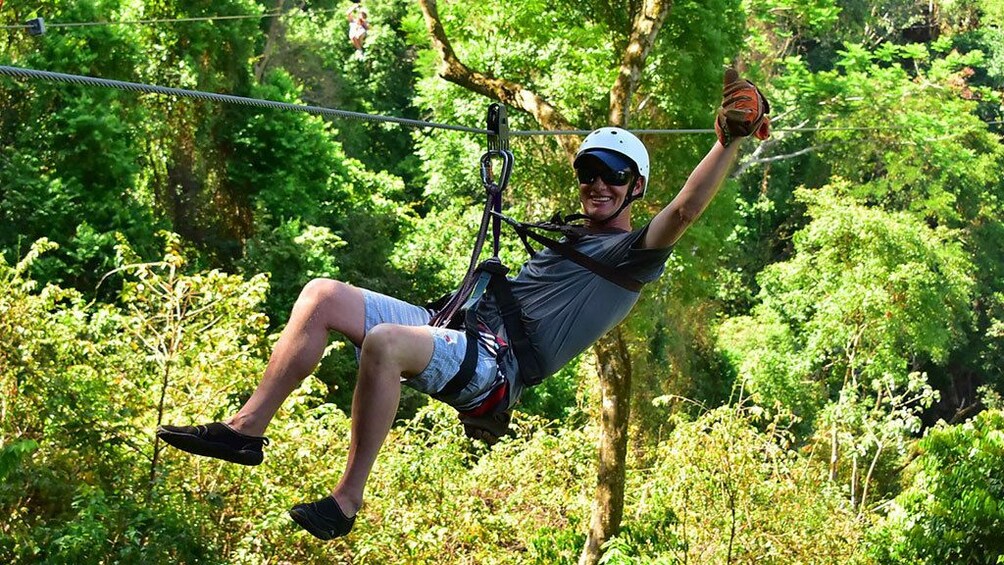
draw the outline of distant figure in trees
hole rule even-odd
[[[346,17],[349,22],[349,27],[348,36],[359,55],[363,52],[365,39],[370,26],[367,20],[367,11],[358,3],[352,5],[346,13]]]
[[[506,291],[487,293],[464,316],[466,328],[452,329],[430,326],[431,310],[336,280],[316,279],[305,285],[273,351],[260,384],[242,407],[225,421],[196,426],[162,426],[157,433],[166,443],[191,453],[253,466],[263,461],[264,432],[283,402],[318,365],[332,332],[340,333],[356,345],[359,365],[351,410],[351,436],[345,472],[328,497],[294,506],[289,512],[295,523],[322,540],[349,534],[363,501],[364,487],[397,413],[402,383],[456,407],[468,435],[492,442],[508,431],[510,411],[524,389],[553,373],[625,318],[638,299],[642,284],[658,279],[675,243],[710,203],[733,165],[741,138],[752,135],[765,140],[769,130],[768,104],[756,87],[730,69],[727,73],[723,99],[715,124],[718,138],[673,200],[643,227],[631,229],[631,204],[644,195],[650,178],[649,154],[643,143],[627,130],[603,126],[585,137],[573,162],[584,225],[563,239],[564,253],[548,247],[534,254],[511,280],[501,275]],[[620,284],[625,278],[637,284]]]

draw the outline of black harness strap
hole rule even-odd
[[[456,374],[444,386],[441,390],[431,396],[436,399],[445,402],[451,397],[461,392],[470,382],[474,376],[478,357],[478,351],[479,343],[476,335],[477,330],[476,309],[468,309],[465,315],[465,322],[467,338],[466,348],[463,360]],[[472,336],[472,326],[475,334]]]
[[[511,282],[503,275],[493,274],[490,288],[496,300],[504,325],[509,345],[517,359],[520,378],[528,386],[537,385],[550,375],[544,372],[544,366],[540,359],[539,354],[526,331],[522,310],[512,291]]]
[[[505,276],[508,270],[497,258],[493,257],[481,263],[476,269],[478,276],[477,281],[474,285],[471,295],[460,310],[463,314],[463,327],[466,333],[467,343],[464,357],[456,374],[444,386],[441,390],[431,396],[439,400],[443,401],[463,390],[474,376],[478,356],[479,334],[477,314],[477,305],[486,290],[490,289],[500,279],[508,282]],[[452,320],[448,320],[448,327],[458,327]]]
[[[475,291],[462,309],[464,313],[464,328],[467,339],[467,347],[464,358],[457,372],[440,391],[431,396],[439,400],[445,400],[463,390],[474,376],[478,356],[479,332],[479,322],[477,314],[477,306],[485,292],[490,292],[495,299],[506,331],[506,343],[516,356],[521,380],[528,386],[534,386],[549,376],[544,371],[539,355],[526,330],[521,309],[512,291],[511,284],[507,277],[508,269],[496,258],[492,258],[478,265],[479,277]]]
[[[539,224],[526,224],[516,221],[501,214],[494,214],[511,225],[523,241],[525,247],[530,247],[526,238],[531,238],[559,254],[573,261],[601,277],[629,291],[638,292],[642,289],[643,283],[619,271],[615,268],[595,260],[591,257],[580,252],[570,245],[535,232],[529,227],[545,227]],[[562,228],[557,231],[566,231]],[[554,226],[560,228],[565,226]]]

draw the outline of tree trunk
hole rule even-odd
[[[265,44],[261,56],[254,66],[254,72],[255,82],[260,84],[265,71],[268,65],[268,62],[278,37],[284,33],[284,24],[281,16],[284,6],[285,0],[277,0],[275,10],[276,16],[271,19]]]
[[[602,545],[617,533],[623,516],[629,417],[630,413],[631,361],[620,327],[617,327],[596,343],[593,349],[598,361],[601,389],[601,428],[598,457],[597,481],[589,530],[585,546],[579,560],[579,565],[589,565],[597,563],[602,555]]]
[[[669,0],[645,0],[639,12],[635,15],[627,46],[622,57],[618,75],[610,93],[610,105],[609,120],[611,125],[626,127],[631,109],[631,102],[641,78],[646,59],[654,44],[659,31],[665,20],[673,3]]]
[[[619,529],[623,514],[631,388],[631,359],[619,325],[598,342],[593,348],[598,360],[601,385],[601,436],[599,442],[597,481],[588,536],[579,560],[579,565],[596,565],[602,556],[602,547]],[[641,79],[643,67],[657,35],[669,12],[671,0],[645,0],[635,18],[616,81],[611,89],[609,119],[611,125],[627,127],[631,109],[631,101]]]

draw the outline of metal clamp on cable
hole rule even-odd
[[[28,31],[31,36],[39,36],[44,35],[46,29],[43,17],[37,17],[26,22],[26,24]]]
[[[508,122],[505,107],[499,103],[494,103],[489,106],[487,116],[487,124],[488,134],[487,145],[488,151],[481,157],[481,175],[483,184],[490,195],[498,194],[504,191],[507,186],[515,157],[509,149],[509,133]],[[502,171],[497,184],[493,181],[492,166],[491,161],[494,157],[502,160]]]
[[[508,122],[505,107],[497,103],[492,103],[489,107],[487,116],[488,142],[488,149],[509,151],[509,135]]]

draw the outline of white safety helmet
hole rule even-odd
[[[627,161],[639,176],[645,179],[641,193],[631,199],[642,197],[648,184],[650,164],[649,155],[647,149],[640,139],[627,130],[615,127],[603,127],[592,132],[586,137],[580,146],[573,164],[577,168],[581,158],[586,155],[592,155],[598,158],[613,169],[619,170],[623,168],[623,160]]]

